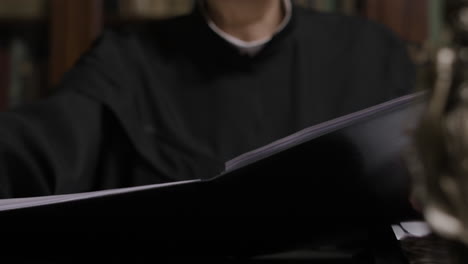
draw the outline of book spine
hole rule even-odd
[[[410,25],[406,26],[407,34],[407,40],[418,45],[423,45],[429,40],[430,36],[430,19],[429,10],[431,9],[430,4],[430,0],[413,0],[407,2],[406,19]],[[405,29],[405,24],[401,26]]]
[[[18,39],[12,39],[10,46],[10,59],[11,67],[9,89],[9,106],[16,106],[20,104],[22,100],[24,86],[23,71],[28,70],[25,65],[22,64],[25,63],[27,55],[26,56],[27,50],[25,44],[22,40]]]
[[[39,67],[39,64],[35,57],[32,49],[33,45],[26,40],[21,38],[13,38],[10,42],[8,53],[9,53],[9,62],[10,68],[7,98],[7,103],[8,107],[15,107],[25,103],[31,102],[38,98],[40,94],[42,82],[41,76],[44,76]]]
[[[428,21],[429,27],[429,43],[432,50],[442,45],[442,32],[444,25],[444,20],[443,16],[445,8],[445,1],[437,0],[429,0],[428,16],[429,22]]]
[[[427,14],[428,10],[428,0],[413,0],[409,1],[405,0],[367,0],[365,6],[365,14],[368,18],[379,22],[387,26],[403,39],[410,43],[421,45],[427,40],[428,24]]]

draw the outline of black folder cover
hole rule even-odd
[[[162,238],[181,238],[191,239],[200,238],[261,237],[265,234],[283,236],[300,234],[306,236],[312,234],[316,237],[327,236],[330,225],[340,229],[341,224],[350,225],[363,223],[390,222],[408,211],[408,181],[401,157],[409,141],[408,132],[415,124],[424,102],[424,94],[412,94],[308,128],[227,162],[225,172],[212,179],[130,188],[89,193],[20,199],[0,200],[0,221],[15,222],[10,231],[33,230],[40,228],[45,230],[66,231],[92,230],[136,232]],[[23,223],[32,219],[35,224]]]

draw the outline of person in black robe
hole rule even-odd
[[[321,13],[292,6],[290,1],[225,1],[209,0],[197,5],[192,13],[184,16],[148,23],[140,27],[105,31],[93,46],[65,76],[54,94],[38,102],[0,114],[0,198],[8,198],[72,193],[192,179],[209,179],[223,171],[225,162],[243,153],[264,145],[309,126],[389,100],[412,91],[414,76],[413,66],[407,56],[403,42],[384,26],[355,17]],[[248,22],[251,30],[241,31],[235,22]],[[246,14],[245,21],[236,21],[238,13]]]

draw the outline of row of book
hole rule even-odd
[[[34,57],[31,50],[30,43],[20,38],[13,38],[0,46],[0,111],[28,102],[35,100],[39,95],[42,78],[41,68],[33,57]]]

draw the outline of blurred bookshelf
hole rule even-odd
[[[0,111],[29,101],[34,100],[39,97],[43,87],[46,85],[46,75],[48,51],[48,26],[47,1],[43,0],[1,0],[0,5]]]
[[[0,110],[34,100],[48,94],[59,82],[62,76],[89,47],[95,38],[102,32],[103,28],[129,24],[145,23],[149,20],[160,19],[185,14],[192,10],[195,0],[0,0]],[[411,57],[418,66],[421,80],[426,77],[430,64],[430,56],[442,43],[444,11],[444,0],[292,0],[295,4],[323,12],[340,13],[352,16],[361,16],[385,24],[407,42]]]
[[[124,19],[124,21],[130,21],[134,20],[139,21],[143,19],[160,19],[185,14],[191,11],[194,4],[194,0],[105,0],[104,2],[106,15],[115,19]]]

